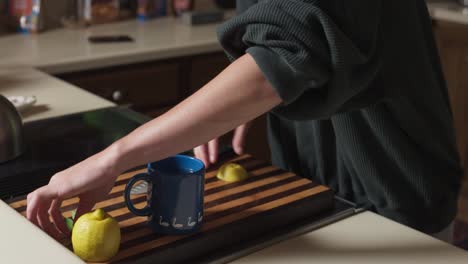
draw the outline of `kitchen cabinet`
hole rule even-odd
[[[1,9],[0,12],[0,36],[7,34],[7,30],[8,31],[6,24],[7,26],[7,17],[2,15],[1,14]]]
[[[129,105],[135,110],[153,117],[159,116],[200,88],[212,79],[230,64],[224,52],[212,53],[133,64],[57,75],[57,77],[99,96],[120,105]],[[254,121],[246,139],[246,151],[261,159],[268,160],[270,159],[266,133],[266,118],[263,116]],[[231,135],[225,135],[223,142],[230,143]]]
[[[208,57],[204,55],[192,57],[191,61],[190,74],[190,92],[193,92],[197,90],[214,78],[216,76],[225,68],[229,65],[229,61],[224,53],[216,53]]]
[[[57,76],[64,80],[97,95],[120,105],[130,104],[135,110],[145,113],[150,113],[165,107],[173,105],[180,101],[180,97],[183,92],[181,73],[180,74],[181,65],[176,61],[164,61],[160,62],[154,62],[131,65],[120,66],[83,72],[70,73]]]
[[[224,53],[218,52],[207,54],[154,61],[78,72],[62,74],[57,75],[57,77],[88,91],[102,97],[121,105],[128,104],[133,108],[138,111],[154,116],[159,113],[164,109],[175,105],[208,82],[230,64]]]
[[[433,26],[443,69],[447,82],[453,115],[458,148],[462,164],[466,168],[468,161],[468,25],[464,25],[453,23],[438,21],[434,21]],[[464,183],[459,203],[459,218],[468,223],[468,189],[467,178],[468,170],[465,169]]]

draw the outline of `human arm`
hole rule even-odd
[[[232,129],[257,117],[281,103],[281,100],[264,76],[251,56],[247,54],[239,58],[215,78],[196,93],[163,115],[140,127],[105,150],[66,170],[58,173],[52,177],[50,183],[28,195],[27,216],[29,220],[38,225],[54,237],[58,237],[67,231],[63,224],[63,219],[59,209],[62,200],[74,197],[80,197],[77,213],[77,217],[93,208],[94,204],[103,199],[111,189],[117,176],[124,171],[133,167],[164,158],[191,148],[227,132]],[[53,218],[55,225],[49,221],[49,214]]]

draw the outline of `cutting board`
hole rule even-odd
[[[121,175],[106,200],[97,204],[95,208],[101,208],[117,219],[121,227],[122,235],[121,247],[117,256],[112,259],[109,263],[172,263],[192,261],[218,249],[227,247],[265,235],[274,230],[318,214],[333,208],[334,202],[334,195],[332,190],[289,172],[284,171],[265,162],[256,159],[249,155],[237,156],[232,155],[225,158],[219,163],[232,162],[239,163],[247,169],[250,175],[246,181],[238,183],[228,183],[221,181],[216,178],[217,167],[210,168],[206,174],[204,203],[205,207],[205,216],[202,229],[197,233],[191,235],[177,236],[166,236],[154,233],[146,225],[147,218],[135,216],[129,212],[124,203],[123,192],[126,184],[132,176],[145,170],[135,171]],[[26,207],[25,197],[21,197],[9,202],[10,206],[24,215]],[[76,206],[78,199],[71,199],[63,202],[62,207],[65,216],[69,217]],[[144,207],[146,195],[139,195],[132,198],[137,207]]]

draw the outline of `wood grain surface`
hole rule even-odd
[[[248,155],[224,159],[221,163],[228,162],[237,162],[247,169],[250,176],[246,181],[238,183],[228,183],[221,181],[216,178],[217,167],[210,168],[206,173],[205,190],[205,211],[204,222],[201,230],[195,234],[180,236],[167,236],[154,233],[146,224],[147,218],[136,216],[129,212],[124,203],[123,192],[126,184],[132,176],[145,170],[132,171],[119,176],[115,186],[111,191],[107,199],[97,204],[95,208],[102,208],[117,220],[121,226],[122,238],[120,249],[118,255],[112,259],[109,263],[146,263],[150,261],[164,261],[158,263],[181,262],[206,254],[212,250],[259,236],[273,228],[291,224],[306,217],[315,215],[325,210],[333,208],[333,193],[330,189],[298,176],[293,173],[284,171],[267,163],[256,159]],[[69,217],[78,204],[78,198],[63,201],[62,208],[64,216]],[[10,206],[25,216],[26,204],[25,197],[19,197],[9,202]],[[146,195],[141,195],[131,198],[137,207],[143,207],[146,203]]]

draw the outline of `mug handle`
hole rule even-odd
[[[125,187],[124,195],[125,199],[125,203],[128,209],[134,214],[138,216],[150,216],[151,214],[151,208],[147,204],[144,208],[140,209],[136,208],[132,202],[130,197],[131,191],[133,187],[136,182],[142,180],[151,183],[151,179],[147,173],[141,173],[132,177]]]

